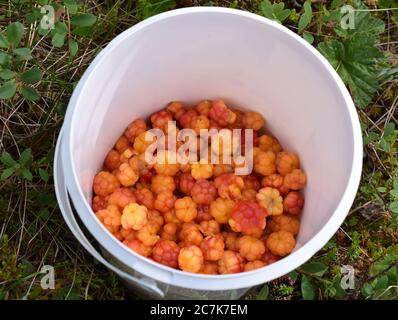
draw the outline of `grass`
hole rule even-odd
[[[6,95],[0,101],[0,152],[2,156],[0,188],[0,299],[124,299],[132,296],[123,287],[116,276],[94,260],[78,243],[67,228],[57,208],[52,181],[52,164],[54,147],[63,119],[67,104],[74,87],[87,66],[99,52],[114,37],[135,23],[153,14],[176,7],[199,5],[216,5],[242,9],[271,16],[309,40],[313,37],[315,47],[321,42],[332,39],[342,40],[333,31],[337,20],[325,21],[325,12],[332,9],[338,1],[313,2],[310,22],[300,21],[304,11],[302,1],[284,1],[288,16],[282,13],[278,4],[267,11],[262,1],[202,1],[198,0],[164,1],[54,1],[56,16],[63,22],[49,35],[39,28],[41,17],[38,3],[45,4],[49,1],[8,1],[0,2],[0,31],[5,35],[11,23],[20,22],[26,27],[18,47],[27,48],[30,52],[14,53],[15,46],[6,47],[0,38],[1,94]],[[398,168],[396,139],[398,120],[398,88],[397,83],[398,39],[397,10],[390,9],[398,6],[397,1],[366,1],[372,16],[382,20],[386,27],[375,40],[375,47],[386,56],[379,67],[386,75],[375,86],[369,102],[364,105],[357,103],[365,140],[363,177],[356,199],[346,220],[334,237],[311,261],[288,275],[249,292],[244,299],[398,299],[398,230],[397,226]],[[51,290],[41,289],[40,282],[42,265],[53,265],[56,273],[55,289]],[[342,265],[351,265],[355,270],[355,288],[343,290],[340,285]],[[4,89],[11,76],[4,69],[12,71],[11,79],[15,79],[15,94],[7,99],[7,93],[14,90],[12,82]],[[11,56],[9,64],[4,62],[1,52],[6,52]],[[33,79],[21,75],[34,67]],[[18,37],[18,26],[17,31],[7,39],[15,42]],[[4,157],[6,151],[12,158]],[[84,18],[75,18],[85,13]],[[347,81],[352,91],[353,84]]]

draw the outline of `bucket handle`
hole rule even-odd
[[[154,284],[154,281],[146,278],[141,279],[133,276],[121,270],[106,260],[91,244],[79,226],[74,216],[64,179],[61,168],[62,164],[60,163],[61,159],[58,155],[59,151],[58,145],[61,143],[58,141],[55,154],[54,169],[54,180],[56,196],[58,201],[58,205],[65,221],[73,234],[79,241],[82,246],[97,260],[109,269],[116,273],[120,277],[125,280],[135,283],[139,286],[144,288],[150,293],[155,295],[159,298],[164,298],[165,294],[161,289]],[[62,140],[60,136],[58,140]]]

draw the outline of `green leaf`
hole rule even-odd
[[[304,12],[301,16],[298,25],[298,32],[301,33],[303,32],[305,28],[309,25],[313,17],[311,3],[310,1],[306,1],[304,4]]]
[[[39,99],[40,97],[39,93],[33,88],[28,86],[23,85],[21,88],[21,93],[23,97],[27,100],[31,101],[35,101]]]
[[[303,37],[308,43],[312,44],[314,42],[314,38],[312,34],[306,31],[304,31],[303,36]]]
[[[60,22],[58,21],[54,24],[54,28],[52,32],[54,34],[58,33],[61,34],[66,34],[68,33],[68,29],[66,24],[64,22]]]
[[[0,160],[5,166],[10,167],[14,166],[17,163],[8,152],[4,151],[1,156],[0,159]]]
[[[52,45],[55,47],[59,48],[63,46],[64,44],[66,34],[60,33],[55,33],[52,38]]]
[[[301,290],[302,296],[304,300],[313,300],[315,296],[315,292],[312,284],[310,280],[307,276],[303,275],[302,277],[301,284]]]
[[[16,90],[16,85],[15,80],[11,80],[7,82],[2,86],[0,88],[0,99],[8,99],[12,98],[15,94]]]
[[[23,47],[25,48],[18,48],[13,50],[14,54],[17,56],[17,60],[21,61],[24,60],[28,60],[32,58],[31,54],[31,50],[29,48]]]
[[[379,8],[383,9],[387,9],[394,8],[394,10],[389,11],[391,12],[393,16],[393,20],[398,24],[398,9],[397,11],[398,5],[398,1],[396,0],[378,0],[378,4]]]
[[[14,46],[15,48],[19,44],[22,38],[24,33],[24,29],[23,25],[19,22],[14,22],[9,25],[6,31],[7,38],[8,42]]]
[[[261,289],[259,293],[256,298],[256,300],[267,300],[269,293],[269,289],[268,285],[264,285]]]
[[[13,78],[14,78],[15,74],[11,70],[7,69],[2,69],[0,72],[0,77],[4,80],[9,80]]]
[[[307,263],[301,267],[301,270],[312,275],[322,277],[327,270],[328,269],[327,266],[322,263],[316,262],[309,262],[311,263]]]
[[[395,201],[389,204],[391,205],[389,207],[391,211],[395,214],[398,214],[398,201]]]
[[[6,37],[3,33],[0,33],[0,48],[7,48],[9,47],[9,43]]]
[[[28,149],[25,149],[21,154],[18,161],[21,166],[25,166],[29,165],[32,161],[33,160],[32,151],[29,147]]]
[[[22,177],[29,181],[32,181],[33,177],[31,172],[27,169],[26,168],[22,168],[21,174],[22,172]]]
[[[389,122],[385,127],[384,129],[383,136],[384,139],[389,140],[389,139],[394,133],[395,128],[395,124],[391,122]]]
[[[71,24],[75,26],[86,27],[87,27],[91,26],[95,24],[97,17],[90,13],[83,13],[85,14],[76,15],[71,18]]]
[[[137,6],[137,14],[138,18],[142,20],[159,13],[167,11],[173,9],[176,5],[176,1],[174,0],[139,0]]]
[[[78,7],[76,1],[72,0],[64,0],[65,7],[66,7],[69,12],[70,15],[73,15],[77,13],[78,9]]]
[[[260,4],[260,12],[263,16],[281,23],[288,18],[291,12],[292,11],[288,9],[284,9],[285,4],[283,2],[271,4],[272,3],[268,0],[263,0]]]
[[[35,83],[41,80],[42,76],[42,74],[39,68],[38,67],[34,67],[29,70],[21,74],[20,77],[21,81],[25,82],[26,83]]]
[[[69,43],[69,52],[72,57],[73,57],[77,54],[78,50],[78,43],[74,40],[70,40]]]
[[[1,52],[0,50],[0,64],[4,65],[5,64],[9,63],[11,60],[11,56],[8,54],[4,52]]]
[[[288,275],[288,277],[294,282],[292,283],[296,282],[297,279],[299,275],[299,273],[295,271],[291,271]]]
[[[0,177],[0,180],[4,181],[5,180],[12,175],[15,171],[15,169],[13,168],[8,168],[4,170],[3,171]]]
[[[89,37],[93,32],[93,27],[75,27],[72,31],[73,34],[77,36],[84,37]]]
[[[48,182],[49,178],[49,176],[48,172],[40,168],[39,167],[38,171],[41,178],[44,182]]]
[[[398,176],[397,176],[394,181],[393,184],[393,188],[397,190],[398,190]]]
[[[394,197],[397,198],[398,198],[398,189],[394,189],[390,191],[389,194]]]

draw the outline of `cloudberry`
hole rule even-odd
[[[147,216],[148,222],[149,223],[152,225],[157,226],[155,227],[159,230],[162,227],[164,223],[164,219],[162,214],[159,211],[155,210],[148,210]]]
[[[135,150],[139,153],[144,153],[149,146],[156,141],[156,137],[152,136],[149,132],[150,131],[146,131],[141,133],[135,138],[134,143],[134,150]]]
[[[112,150],[108,152],[104,161],[104,165],[107,170],[111,171],[115,170],[119,167],[120,163],[120,154],[116,150]]]
[[[262,178],[261,185],[264,187],[279,188],[283,185],[284,177],[279,174],[275,173]]]
[[[183,173],[179,178],[179,190],[185,194],[188,195],[192,194],[191,193],[191,191],[195,183],[195,180],[190,173]]]
[[[155,198],[152,192],[147,188],[142,188],[134,191],[134,195],[135,195],[137,203],[141,205],[143,205],[149,209],[153,209],[154,208],[154,204]]]
[[[229,224],[234,232],[241,232],[247,235],[251,235],[264,229],[266,224],[265,218],[267,215],[267,211],[262,207],[256,203],[252,202],[245,201],[241,201],[236,203],[233,210],[232,209],[231,217],[229,220]]]
[[[245,273],[246,272],[261,268],[261,267],[265,266],[265,262],[261,260],[253,260],[255,261],[251,261],[245,264],[244,269]]]
[[[263,117],[260,113],[250,111],[252,112],[245,112],[242,119],[242,122],[245,128],[250,129],[252,129],[256,131],[260,130],[264,125],[265,123],[265,121]]]
[[[155,209],[156,209],[162,212],[166,212],[174,208],[174,204],[176,200],[176,198],[172,192],[170,191],[163,191],[157,195],[154,205]]]
[[[157,157],[157,161],[154,165],[154,169],[156,170],[157,174],[169,176],[174,176],[179,170],[179,165],[177,162],[177,157],[176,153],[168,150],[164,151],[158,152]]]
[[[160,238],[161,237],[157,235],[157,231],[158,231],[156,226],[148,223],[146,225],[136,232],[136,236],[138,240],[139,240],[146,246],[154,246],[156,243]]]
[[[221,127],[224,127],[235,122],[236,118],[236,114],[230,109],[228,108],[224,102],[225,101],[219,100],[214,100],[210,109],[208,114],[209,118],[215,122],[215,123]]]
[[[304,188],[306,184],[306,176],[302,170],[298,169],[294,169],[294,170],[286,175],[284,179],[284,184],[288,187],[293,190],[299,190]]]
[[[257,191],[253,189],[244,189],[242,192],[242,200],[250,201],[254,201],[255,203],[256,199]]]
[[[132,203],[136,202],[136,200],[134,194],[132,190],[128,188],[118,188],[109,196],[108,201],[109,204],[117,205],[118,207],[123,208],[129,204]]]
[[[242,122],[244,113],[241,110],[233,108],[232,111],[236,116],[235,120],[232,124],[228,125],[229,128],[234,129],[244,129],[243,120]]]
[[[94,196],[92,202],[92,208],[94,212],[96,212],[103,209],[106,209],[108,202],[106,197],[96,196]]]
[[[197,115],[197,112],[192,108],[186,110],[178,117],[178,121],[181,127],[184,128],[190,128],[191,125],[193,120]]]
[[[238,241],[239,252],[241,256],[249,261],[259,260],[265,251],[265,247],[263,242],[260,240],[250,236],[242,236]]]
[[[201,115],[208,116],[209,110],[210,112],[211,105],[212,105],[210,101],[206,100],[202,100],[204,101],[199,102],[197,106],[196,107],[196,111]]]
[[[269,265],[279,260],[279,257],[275,255],[268,251],[266,251],[263,255],[261,259],[265,264],[265,265]]]
[[[166,106],[166,110],[173,115],[174,115],[179,111],[183,109],[183,106],[181,102],[179,101],[172,101]]]
[[[202,251],[201,250],[198,246],[192,245],[191,246],[185,247],[181,249],[179,254],[178,259],[179,268],[184,271],[195,273],[198,273],[203,267],[204,262],[203,255]]]
[[[177,224],[173,223],[166,223],[163,227],[162,233],[161,236],[162,239],[173,240],[174,242],[177,238],[176,233],[177,235]]]
[[[277,216],[273,216],[268,220],[267,225],[272,232],[276,232],[281,230],[289,232],[294,235],[298,233],[300,225],[300,223],[298,219],[292,216],[282,214],[282,215]]]
[[[199,179],[199,181],[198,179],[192,188],[191,193],[191,194],[193,201],[197,204],[201,204],[208,205],[217,198],[217,190],[213,183],[213,182],[203,179]]]
[[[177,244],[173,241],[168,240],[164,240],[160,239],[155,245],[152,251],[152,258],[156,261],[162,264],[173,268],[177,268],[178,266],[178,258],[180,250],[180,249]]]
[[[196,180],[202,179],[206,179],[210,178],[213,174],[213,165],[209,163],[203,163],[197,162],[191,164],[191,173],[192,177]]]
[[[217,177],[224,173],[230,173],[234,172],[234,169],[232,165],[228,164],[224,164],[220,163],[221,164],[214,164],[213,167],[213,173],[214,177]]]
[[[120,184],[118,180],[114,175],[110,173],[105,171],[102,171],[95,175],[93,183],[93,187],[95,194],[99,195],[104,197],[114,192],[114,190],[120,186]]]
[[[169,211],[165,213],[164,214],[164,218],[166,223],[173,223],[177,225],[177,226],[181,224],[181,222],[176,216],[175,211],[174,209]]]
[[[201,234],[199,225],[196,224],[192,222],[187,222],[189,223],[184,223],[180,232],[179,235],[180,240],[182,240],[185,244],[189,244],[200,245],[203,239],[203,235]]]
[[[205,260],[216,261],[222,258],[224,253],[224,241],[222,236],[208,236],[201,242],[200,247],[203,253],[204,257]]]
[[[274,232],[272,233],[268,236],[266,244],[271,253],[278,256],[285,256],[291,252],[294,248],[296,243],[294,238],[292,234],[289,232],[281,230],[281,231]]]
[[[157,194],[158,194],[164,191],[169,191],[174,192],[175,188],[176,190],[176,185],[174,179],[170,176],[161,175],[157,175],[152,178],[151,191]]]
[[[239,253],[233,251],[227,250],[228,251],[224,251],[222,258],[218,261],[219,273],[222,274],[229,274],[242,272],[244,269],[244,260],[240,255]]]
[[[254,170],[255,172],[265,176],[275,173],[276,169],[275,160],[275,154],[271,151],[263,152],[265,151],[259,151],[254,157]]]
[[[132,203],[128,205],[123,209],[123,213],[121,217],[121,223],[123,227],[123,228],[127,229],[131,228],[135,230],[139,230],[147,224],[147,213],[148,211],[146,207],[138,204],[136,203]]]
[[[239,238],[239,234],[235,232],[223,232],[224,242],[225,242],[225,246],[228,250],[235,251],[239,251],[239,241],[238,243]]]
[[[217,221],[215,220],[209,220],[207,221],[201,221],[199,225],[200,227],[200,231],[206,236],[214,236],[220,232],[220,227]]]
[[[218,198],[210,204],[210,213],[211,215],[218,223],[223,224],[227,223],[230,218],[232,211],[234,207],[235,203],[234,201],[229,199]]]
[[[219,194],[221,198],[226,198],[235,200],[241,198],[241,191],[243,190],[244,186],[244,181],[242,177],[234,175],[235,174],[229,173],[225,173],[215,178],[214,183],[215,186],[218,190],[218,194]]]
[[[140,176],[140,177],[139,181],[146,184],[151,184],[152,182],[152,178],[156,175],[156,171],[153,169],[149,169],[148,172]]]
[[[288,193],[283,202],[284,210],[285,212],[290,214],[297,215],[301,212],[304,206],[304,199],[300,193],[296,191],[292,191]]]
[[[185,222],[189,222],[195,219],[197,215],[197,211],[195,202],[193,201],[191,197],[186,196],[186,197],[175,200],[175,206],[174,204],[176,216],[180,221]]]
[[[265,152],[267,151],[271,151],[277,154],[279,152],[283,149],[282,148],[279,142],[276,138],[269,135],[263,135],[259,137],[258,145],[261,150]]]
[[[246,189],[250,189],[259,190],[261,185],[259,181],[255,175],[253,174],[251,174],[244,177],[243,178],[244,184],[244,188]]]
[[[145,153],[142,153],[138,155],[134,155],[128,160],[129,164],[134,171],[140,176],[147,174],[150,170],[150,166],[151,167],[145,160]]]
[[[204,261],[203,267],[200,271],[201,273],[206,274],[210,274],[214,275],[218,274],[218,263],[214,261]]]
[[[135,120],[129,124],[124,134],[131,143],[133,143],[135,137],[139,136],[139,135],[147,130],[147,127],[145,121],[142,119],[137,119]]]
[[[146,246],[138,240],[136,239],[132,239],[134,240],[127,240],[123,241],[124,244],[132,250],[141,255],[145,257],[147,257],[149,256],[151,252],[151,248],[150,248]]]
[[[198,205],[197,208],[197,214],[196,221],[199,222],[212,220],[213,218],[210,213],[210,210],[209,205]]]
[[[122,163],[116,171],[115,174],[118,179],[122,185],[126,187],[133,186],[138,180],[138,174],[132,169],[128,163]]]
[[[121,224],[121,214],[117,206],[113,205],[108,205],[106,209],[99,210],[96,214],[96,215],[101,222],[106,226],[113,227],[119,227]]]
[[[120,233],[121,237],[125,240],[130,241],[134,239],[136,239],[136,231],[132,229],[124,229],[122,226],[120,229]]]
[[[150,118],[153,128],[157,128],[164,129],[166,128],[169,121],[172,121],[172,115],[166,110],[161,110],[151,115],[153,116],[150,117]]]
[[[191,120],[190,128],[192,128],[196,133],[198,135],[200,134],[200,130],[203,129],[208,129],[210,124],[209,119],[204,115],[196,115],[198,116],[194,116]]]
[[[120,153],[120,155],[119,160],[121,164],[124,163],[128,162],[130,158],[137,154],[137,152],[131,147],[127,147],[124,151]]]
[[[278,190],[274,188],[266,187],[259,190],[256,196],[256,198],[259,204],[266,209],[267,209],[268,215],[279,215],[283,213],[283,200]]]
[[[189,163],[185,163],[187,164],[180,164],[180,171],[183,173],[190,173],[191,169],[191,164]]]
[[[119,137],[115,144],[114,148],[120,153],[122,152],[129,147],[129,141],[127,137],[123,135],[120,137]]]
[[[276,170],[283,176],[284,176],[291,172],[295,169],[299,168],[299,160],[296,154],[291,152],[279,152],[276,157],[276,162],[275,160],[276,166]]]

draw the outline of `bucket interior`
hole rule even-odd
[[[353,160],[353,130],[346,103],[335,80],[318,58],[301,42],[272,23],[266,23],[246,16],[213,12],[193,13],[142,24],[135,32],[127,31],[111,44],[111,49],[104,53],[92,67],[75,105],[69,138],[72,152],[72,163],[82,191],[88,202],[91,203],[92,181],[94,174],[101,168],[104,157],[130,122],[139,117],[147,117],[173,100],[180,100],[188,104],[198,102],[203,99],[224,99],[231,106],[255,110],[265,115],[267,130],[279,139],[284,148],[298,153],[303,167],[308,177],[308,184],[305,190],[305,208],[302,215],[296,250],[318,233],[332,215],[344,192],[351,172]]]

